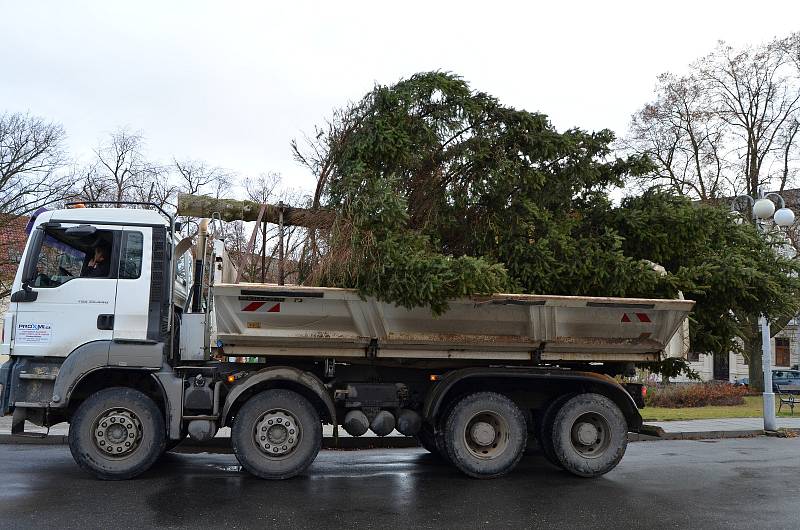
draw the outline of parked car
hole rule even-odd
[[[773,370],[773,384],[778,385],[795,385],[800,386],[800,370]]]
[[[795,385],[800,386],[800,370],[796,369],[787,370],[785,369],[775,369],[772,373],[773,385]],[[749,377],[744,377],[734,381],[734,384],[748,386],[749,384]]]

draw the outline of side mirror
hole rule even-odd
[[[40,249],[45,236],[45,231],[38,227],[31,235],[30,243],[29,243],[23,267],[22,282],[23,289],[30,290],[29,283],[33,281],[36,277],[37,271],[37,265]]]
[[[77,225],[79,226],[70,227],[65,230],[65,234],[72,236],[90,236],[95,234],[97,230],[95,226],[89,225]]]
[[[32,302],[37,300],[38,296],[38,292],[32,290],[27,284],[23,286],[23,289],[17,291],[12,294],[10,300],[12,302]]]

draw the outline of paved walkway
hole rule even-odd
[[[647,425],[655,425],[661,427],[668,433],[677,432],[697,432],[730,431],[763,430],[763,418],[727,418],[725,419],[690,420],[678,421],[663,421],[659,422],[647,421]],[[800,414],[798,417],[788,418],[782,417],[777,419],[778,428],[796,429],[800,429]]]

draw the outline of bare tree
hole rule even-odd
[[[720,152],[723,148],[725,131],[709,109],[710,101],[704,87],[694,76],[678,77],[671,74],[659,75],[656,101],[648,104],[633,117],[625,145],[641,154],[647,154],[656,163],[656,171],[641,178],[640,183],[645,187],[664,184],[678,194],[694,196],[706,200],[717,198],[728,186],[725,169],[727,164]]]
[[[662,74],[657,85],[655,101],[645,106],[635,114],[623,145],[634,152],[649,155],[657,169],[638,183],[644,186],[664,185],[678,192],[704,201],[742,193],[756,194],[760,186],[781,190],[792,185],[798,170],[797,147],[800,137],[797,124],[800,113],[800,61],[796,34],[787,38],[774,40],[759,46],[736,49],[722,42],[713,51],[690,66],[688,75]]]
[[[145,154],[145,142],[142,135],[123,128],[115,131],[95,150],[95,159],[88,164],[75,168],[76,181],[75,192],[76,198],[89,201],[106,201],[110,203],[130,201],[155,203],[162,207],[173,206],[178,187],[172,180],[165,167],[148,159]]]
[[[65,135],[62,126],[27,114],[13,113],[0,114],[0,231],[3,235],[4,247],[0,256],[0,299],[8,295],[16,264],[17,246],[25,242],[17,240],[20,217],[32,213],[38,208],[63,201],[67,194],[71,184],[69,173],[62,170],[65,162],[63,143]]]
[[[211,166],[204,161],[191,159],[180,160],[173,156],[174,178],[161,178],[162,186],[169,184],[170,188],[164,190],[160,196],[165,195],[165,202],[169,203],[170,208],[177,208],[177,194],[182,193],[193,195],[208,195],[218,199],[228,196],[233,186],[234,176],[232,172],[215,166]],[[190,217],[181,217],[187,234],[192,233],[197,227],[197,220]],[[238,236],[238,232],[234,231],[229,236],[226,229],[226,240],[235,241]]]
[[[733,147],[733,152],[740,161],[739,168],[745,179],[747,192],[754,195],[762,185],[768,184],[774,175],[764,174],[765,162],[781,150],[780,139],[792,137],[786,135],[787,128],[792,126],[800,111],[800,76],[796,64],[787,52],[787,39],[778,39],[764,45],[737,50],[721,42],[716,50],[698,63],[701,77],[707,82],[715,103],[714,111],[738,140]]]
[[[64,167],[65,160],[63,145],[65,134],[61,125],[28,115],[19,113],[11,114],[0,114],[0,214],[23,215],[47,204],[57,202],[63,198],[62,192],[68,180],[66,175],[56,173]]]
[[[316,127],[313,136],[304,135],[302,141],[292,139],[291,146],[295,160],[310,171],[317,179],[316,189],[310,200],[304,202],[304,206],[316,210],[320,208],[329,182],[333,174],[340,150],[346,145],[353,131],[360,127],[359,110],[357,104],[351,104],[344,108],[336,110],[323,127]],[[308,228],[298,233],[297,256],[296,262],[298,283],[302,283],[311,278],[314,270],[318,268],[321,258],[329,243],[330,229]]]
[[[144,140],[140,133],[132,133],[125,129],[119,129],[111,134],[107,142],[94,151],[97,157],[98,176],[110,184],[111,192],[110,200],[119,201],[131,200],[141,197],[144,189],[148,188],[153,176],[157,173],[157,169],[144,158],[143,152]]]
[[[800,131],[800,121],[796,116],[786,127],[780,139],[779,150],[781,158],[780,160],[779,191],[785,191],[788,182],[796,182],[798,173],[800,173],[800,143],[798,138]]]
[[[335,163],[338,158],[337,154],[342,146],[346,145],[352,131],[356,130],[360,124],[360,120],[356,118],[358,111],[357,105],[351,104],[344,108],[336,110],[333,115],[326,123],[324,127],[315,127],[313,138],[304,133],[302,143],[293,138],[291,142],[291,147],[295,160],[310,171],[317,178],[317,185],[311,201],[308,207],[316,209],[320,207],[322,198],[329,180],[335,168]]]
[[[281,182],[281,175],[276,172],[261,173],[257,178],[246,178],[244,184],[246,195],[249,200],[262,204],[267,204],[275,201],[277,197],[276,191]]]
[[[194,160],[179,160],[173,157],[173,162],[178,178],[178,187],[181,192],[195,195],[199,194],[210,195],[216,198],[221,198],[229,194],[233,181],[233,173],[218,167],[211,167],[202,161]]]
[[[279,235],[277,227],[266,222],[262,222],[260,226],[255,226],[252,230],[258,230],[252,251],[259,247],[260,267],[256,270],[253,264],[253,256],[249,255],[246,256],[247,263],[251,270],[246,271],[251,274],[251,281],[258,279],[262,282],[266,282],[274,267],[274,259],[278,244],[277,239]],[[275,191],[281,180],[280,173],[270,172],[261,174],[256,178],[246,178],[244,184],[247,199],[260,204],[268,204],[272,202],[279,202]],[[268,246],[271,246],[271,251],[268,251]]]

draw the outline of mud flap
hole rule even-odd
[[[50,427],[48,425],[46,433],[32,432],[25,432],[25,422],[28,418],[28,413],[29,411],[27,407],[15,407],[12,417],[11,435],[13,436],[33,438],[46,438],[49,434]],[[47,410],[35,409],[35,411],[41,420],[47,417]]]

